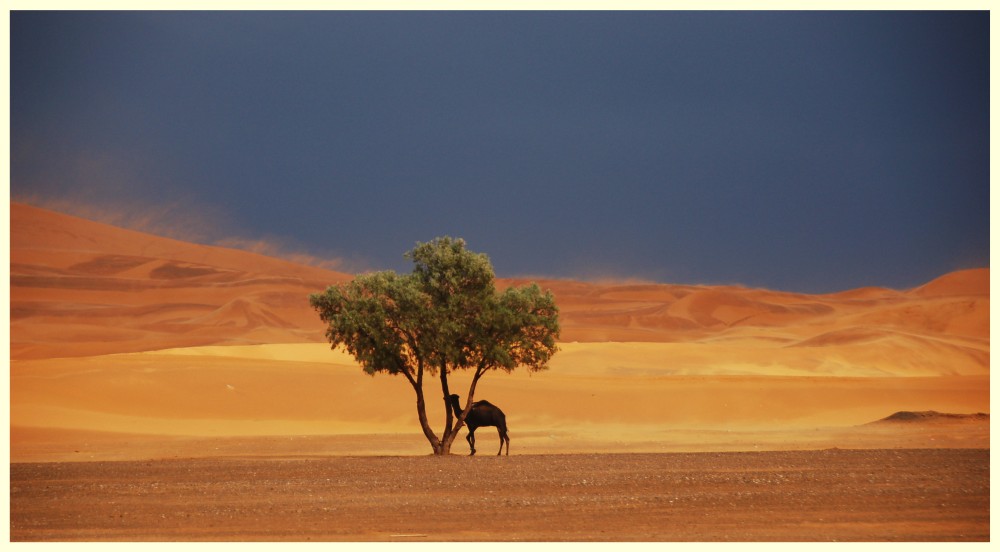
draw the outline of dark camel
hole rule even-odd
[[[469,428],[467,439],[471,448],[470,456],[476,454],[474,433],[477,428],[485,426],[493,426],[497,427],[500,440],[500,448],[497,453],[498,457],[503,450],[505,442],[507,446],[507,455],[509,455],[509,440],[504,413],[499,408],[485,400],[474,402],[464,422]],[[458,394],[451,394],[450,398],[455,415],[460,416],[463,409],[460,405]]]

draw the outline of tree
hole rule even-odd
[[[310,296],[310,303],[327,325],[326,336],[333,348],[342,347],[355,357],[366,373],[402,374],[414,389],[420,425],[435,454],[446,455],[472,407],[475,390],[480,379],[491,371],[501,370],[509,373],[519,366],[535,371],[546,369],[548,360],[557,352],[556,340],[559,334],[558,309],[551,293],[533,284],[496,291],[494,270],[487,256],[467,250],[464,240],[445,237],[418,245],[405,255],[415,263],[413,273],[406,274],[384,271],[361,275],[351,281]],[[424,390],[424,374],[439,377],[445,414],[444,429],[440,437],[432,430],[427,417]],[[455,417],[450,404],[449,374],[456,370],[473,371],[464,409]]]

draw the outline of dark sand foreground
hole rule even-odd
[[[989,451],[984,449],[834,450],[817,451],[481,456],[210,458],[134,461],[19,463],[11,464],[11,539],[15,541],[709,541],[989,541]]]

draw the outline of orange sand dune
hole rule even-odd
[[[632,285],[591,284],[556,280],[545,280],[538,282],[555,293],[561,310],[565,341],[681,341],[714,340],[733,334],[745,335],[756,330],[762,337],[779,340],[798,341],[832,331],[858,326],[947,339],[962,337],[981,344],[989,344],[989,269],[973,269],[946,275],[922,287],[903,292],[879,288],[867,288],[823,295],[810,295],[728,286],[693,286],[660,284]],[[525,280],[512,280],[520,285]]]
[[[312,435],[316,452],[384,453],[386,449],[427,452],[415,420],[412,391],[402,379],[364,376],[350,357],[325,345],[322,325],[308,304],[307,295],[351,276],[236,250],[191,244],[112,227],[24,205],[11,205],[11,442],[13,458],[63,457],[93,440],[103,457],[127,457],[121,443],[148,443],[131,454],[141,456],[179,438],[195,448],[209,439],[254,439],[252,447],[283,436]],[[546,373],[489,374],[480,384],[478,396],[499,403],[507,412],[515,444],[523,452],[613,450],[728,450],[833,446],[988,446],[988,422],[949,432],[862,426],[898,411],[989,412],[989,269],[952,273],[910,291],[867,288],[820,296],[739,287],[654,284],[593,284],[563,280],[538,281],[556,294],[563,328],[561,350]],[[428,389],[432,420],[443,426],[443,406]],[[451,389],[468,386],[468,375],[458,373]],[[499,285],[524,283],[510,278]]]
[[[323,340],[323,329],[308,304],[308,294],[351,277],[345,274],[296,264],[238,250],[192,244],[117,228],[24,205],[11,205],[11,353],[13,358],[41,358],[57,356],[76,356],[224,343],[314,342]]]

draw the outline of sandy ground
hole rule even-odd
[[[163,443],[190,448],[189,455],[210,455],[241,438],[282,438],[322,455],[326,441],[340,454],[422,454],[430,450],[417,425],[413,392],[402,379],[385,376],[368,377],[345,355],[337,355],[321,344],[193,348],[172,351],[79,358],[14,361],[11,374],[11,457],[13,461],[157,458],[136,443]],[[646,344],[637,355],[620,354],[624,344],[566,344],[548,372],[489,375],[480,382],[478,398],[488,398],[507,412],[513,450],[525,454],[633,451],[776,450],[796,448],[988,447],[988,422],[953,424],[898,424],[888,427],[866,425],[898,411],[932,411],[962,413],[989,412],[989,376],[889,377],[802,377],[778,375],[674,375],[657,373],[656,355],[669,356],[669,344]],[[443,405],[431,400],[428,409],[434,430],[444,426]],[[477,434],[485,448],[495,439],[488,428]],[[461,387],[465,374],[454,375],[453,389]]]
[[[876,423],[850,427],[757,430],[747,429],[698,430],[694,429],[658,430],[651,435],[623,434],[616,439],[603,433],[601,427],[554,434],[549,432],[511,432],[512,455],[616,453],[717,452],[843,449],[968,448],[990,448],[989,421],[959,421],[928,423]],[[268,457],[382,456],[387,455],[421,456],[431,452],[430,446],[416,427],[403,433],[193,437],[13,427],[11,431],[11,462],[71,462],[120,461],[249,456]],[[479,454],[492,455],[500,444],[496,434],[486,429],[476,435]],[[460,455],[468,453],[463,432],[451,452]]]
[[[989,541],[989,450],[941,450],[842,450],[745,453],[543,455],[451,457],[216,458],[131,462],[14,464],[11,468],[11,540],[70,541],[532,541]]]

